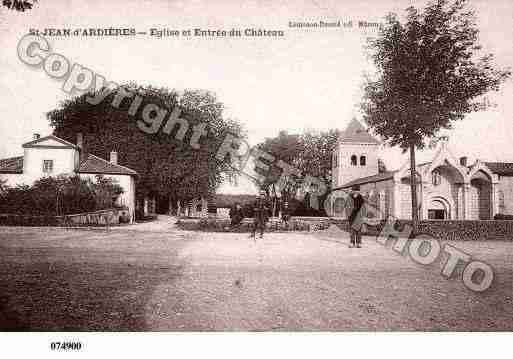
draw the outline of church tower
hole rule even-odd
[[[340,134],[336,149],[333,158],[333,188],[341,187],[349,182],[359,178],[375,175],[379,173],[378,168],[378,149],[380,142],[370,135],[361,123],[354,117],[345,130]]]

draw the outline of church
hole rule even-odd
[[[491,220],[498,214],[513,215],[513,163],[501,162],[485,162],[478,160],[469,164],[466,157],[455,158],[447,144],[443,141],[430,161],[417,164],[417,172],[419,176],[417,188],[418,208],[419,219],[430,220]],[[333,189],[350,190],[352,186],[359,185],[361,193],[379,210],[379,216],[385,218],[392,216],[398,219],[412,219],[412,214],[409,160],[397,170],[392,171],[380,170],[378,163],[379,150],[381,143],[369,133],[358,120],[353,119],[340,136],[332,158]],[[336,209],[332,203],[335,217],[344,216],[341,209]]]

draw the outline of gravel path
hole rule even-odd
[[[331,229],[321,233],[272,233],[255,242],[245,234],[170,231],[156,232],[115,230],[103,231],[14,229],[2,228],[0,232],[0,330],[160,330],[164,331],[197,330],[218,331],[222,330],[275,331],[304,330],[513,330],[513,268],[513,242],[462,242],[455,245],[493,265],[497,272],[496,282],[488,292],[481,294],[471,293],[457,278],[448,280],[440,276],[438,267],[424,268],[367,238],[362,249],[348,249],[346,234]]]

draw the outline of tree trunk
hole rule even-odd
[[[413,234],[417,234],[418,224],[418,210],[417,187],[416,163],[415,156],[415,146],[410,144],[410,176],[412,207],[412,220]]]
[[[207,200],[206,198],[207,204],[207,216],[210,218],[215,218],[217,215],[217,205],[216,201],[215,196],[212,192],[209,191],[207,195]]]
[[[272,185],[273,193],[273,217],[276,217],[276,209],[277,195],[276,190],[274,182]]]

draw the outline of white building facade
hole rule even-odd
[[[97,175],[113,179],[124,190],[117,200],[118,205],[126,206],[129,210],[131,219],[134,219],[136,202],[135,201],[136,179],[137,173],[133,170],[118,164],[118,157],[116,152],[112,152],[109,161],[90,154],[82,153],[82,136],[78,133],[76,145],[52,135],[41,138],[36,134],[33,141],[23,144],[23,156],[4,159],[0,159],[0,179],[5,180],[7,185],[12,186],[25,184],[30,185],[40,178],[51,176],[66,175],[78,175],[83,178],[90,178],[94,181]]]
[[[446,144],[442,143],[431,161],[417,165],[417,183],[418,213],[420,219],[445,220],[492,220],[496,214],[513,215],[513,163],[497,162],[483,162],[478,160],[468,165],[466,156],[456,159]],[[382,217],[391,216],[400,219],[411,219],[412,215],[409,159],[399,170],[380,172],[378,168],[378,152],[380,143],[368,133],[361,123],[354,118],[345,131],[341,133],[333,158],[333,188],[345,191],[356,185],[360,185],[360,190],[377,209]],[[343,211],[332,204],[333,215],[343,217]]]

